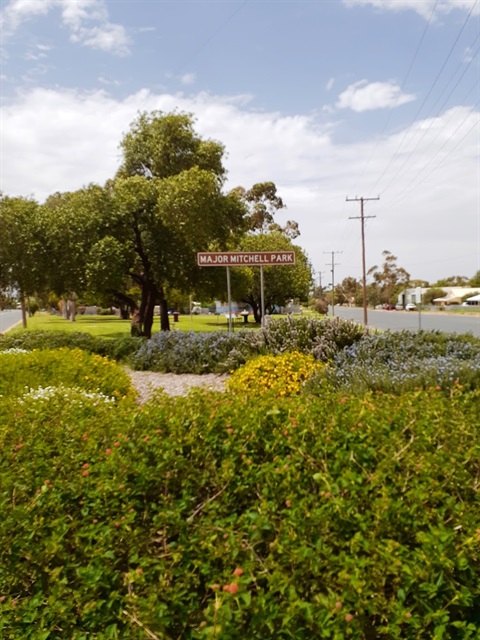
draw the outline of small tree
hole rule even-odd
[[[375,304],[385,303],[390,304],[396,293],[407,286],[410,279],[409,273],[403,268],[396,265],[397,257],[385,249],[382,253],[385,260],[380,271],[376,265],[370,268],[368,272],[373,278],[373,285],[371,298],[375,300]]]
[[[21,305],[23,327],[27,326],[26,298],[33,295],[44,286],[48,260],[45,248],[45,237],[40,205],[33,200],[19,197],[14,198],[1,195],[0,200],[0,288],[17,290]]]
[[[288,266],[264,266],[264,285],[265,309],[272,312],[276,306],[284,306],[287,300],[298,298],[303,300],[307,299],[312,283],[312,269],[307,257],[301,248],[292,244],[292,241],[279,231],[267,234],[245,236],[238,248],[243,251],[295,251],[295,264]],[[256,323],[261,321],[261,297],[260,268],[241,267],[232,270],[232,287],[234,298],[251,305]]]
[[[433,287],[428,289],[423,295],[423,304],[429,305],[433,303],[434,299],[439,298],[446,296],[446,292],[440,288]]]

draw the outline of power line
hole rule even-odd
[[[449,51],[428,92],[414,116],[409,126],[406,130],[398,146],[391,159],[377,180],[372,189],[375,190],[378,184],[387,172],[398,155],[399,151],[403,144],[412,126],[418,117],[436,85],[460,38],[471,16],[474,9],[477,4],[478,0],[475,0],[475,2],[472,6],[466,18]]]
[[[384,188],[383,192],[387,191],[389,187],[395,180],[409,162],[412,156],[432,127],[434,122],[434,118],[432,118],[429,124],[423,131],[422,135],[405,159],[403,163]],[[456,83],[443,102],[439,109],[439,113],[440,113],[467,72],[473,59],[478,55],[480,48],[478,48],[474,55],[464,68],[463,72],[458,79]],[[467,97],[479,82],[478,78],[476,82],[469,90]],[[425,118],[432,112],[434,107],[424,116]],[[443,93],[442,92],[434,105],[435,106]],[[456,74],[458,67],[457,68],[452,77]],[[476,40],[480,37],[480,33],[476,39]],[[440,135],[440,131],[435,138]],[[463,102],[467,99],[465,98],[462,102]]]
[[[174,73],[174,75],[178,74],[184,66],[190,62],[200,51],[213,41],[216,36],[224,29],[226,25],[230,23],[237,14],[247,5],[250,0],[243,0],[245,1],[231,13],[217,28],[217,29],[210,34],[201,44],[196,47],[177,69]]]
[[[453,153],[474,128],[479,125],[479,120],[475,120],[473,124],[457,142],[453,148],[433,167],[433,171],[430,171],[427,175],[422,178],[418,184],[414,183],[418,181],[419,177],[440,153],[462,127],[479,105],[478,101],[470,110],[462,121],[451,135],[443,144],[424,166],[421,171],[416,174],[415,178],[408,184],[406,189],[398,198],[403,200],[408,194],[415,189],[429,177],[435,169],[445,162],[449,156]]]
[[[393,111],[396,107],[408,78],[415,62],[418,56],[419,52],[428,30],[436,10],[439,1],[437,0],[433,8],[428,21],[424,29],[405,76],[400,86],[400,89],[394,103],[390,109],[386,120],[382,130],[370,155],[362,171],[362,173],[355,186],[354,191],[355,191],[356,186],[362,179],[374,155],[390,121]]]

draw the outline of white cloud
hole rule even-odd
[[[184,85],[190,85],[194,83],[196,79],[195,74],[191,73],[186,73],[180,77],[180,82]]]
[[[362,80],[352,84],[344,91],[339,96],[336,106],[341,109],[351,109],[356,112],[361,112],[365,111],[399,106],[415,100],[415,96],[411,94],[403,94],[399,86],[391,82],[376,82],[370,83],[366,80]]]
[[[435,7],[435,14],[447,14],[454,10],[459,10],[470,11],[474,6],[474,13],[480,13],[480,4],[474,0],[379,0],[343,0],[344,4],[349,7],[360,6],[372,6],[377,9],[398,12],[411,9],[426,19],[429,19]]]
[[[85,28],[81,28],[72,34],[71,39],[74,42],[78,42],[85,46],[122,56],[130,54],[129,43],[129,39],[123,26],[109,23],[105,23],[99,27]]]
[[[27,52],[24,57],[27,60],[38,60],[43,59],[47,57],[47,54],[40,52],[42,53],[37,53]]]
[[[329,79],[326,86],[326,90],[329,91],[331,90],[334,84],[334,79],[333,77]]]
[[[51,10],[56,9],[60,10],[62,23],[70,29],[72,41],[87,46],[107,52],[122,56],[130,53],[129,47],[130,41],[126,31],[122,25],[109,23],[106,5],[103,0],[11,0],[0,14],[0,28],[4,37],[11,35],[23,22],[40,15],[47,15]],[[92,22],[98,24],[91,26]]]
[[[298,241],[308,253],[316,269],[326,271],[324,251],[343,250],[335,275],[340,279],[348,275],[359,277],[361,272],[360,233],[357,221],[348,218],[359,214],[355,204],[345,202],[346,195],[376,196],[381,191],[381,201],[368,204],[366,214],[378,216],[367,223],[367,266],[379,263],[383,249],[391,250],[412,276],[432,280],[458,273],[470,276],[478,269],[480,205],[478,174],[478,113],[462,106],[438,116],[430,128],[430,122],[418,122],[418,132],[425,133],[411,159],[415,130],[409,136],[409,144],[399,152],[388,173],[377,187],[375,183],[394,155],[405,132],[400,131],[383,139],[349,144],[334,142],[330,126],[320,127],[313,117],[299,116],[285,117],[278,113],[256,112],[248,109],[248,96],[214,96],[204,93],[186,97],[181,94],[155,94],[145,89],[118,101],[103,91],[90,92],[38,89],[20,94],[14,101],[1,107],[2,131],[0,189],[10,195],[33,195],[41,201],[53,192],[73,190],[91,182],[102,183],[115,174],[120,162],[119,141],[140,110],[183,111],[195,113],[195,129],[203,136],[218,140],[226,146],[229,189],[239,185],[250,186],[256,182],[274,180],[289,209],[279,215],[279,223],[291,218],[299,222],[302,234]],[[397,171],[391,190],[384,188]]]

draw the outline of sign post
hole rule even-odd
[[[232,309],[230,275],[230,266],[260,266],[261,302],[262,326],[264,326],[265,310],[264,287],[264,266],[286,266],[295,264],[295,251],[254,251],[252,252],[197,252],[197,265],[201,267],[215,267],[222,266],[226,267],[227,275],[227,289],[229,317],[228,327],[230,332],[232,332]]]
[[[231,292],[230,269],[229,265],[226,267],[227,283],[227,287],[228,309],[228,323],[229,333],[232,333],[233,329],[232,316],[232,309]]]
[[[261,324],[263,328],[265,325],[265,311],[264,290],[264,273],[263,266],[264,265],[260,266],[260,278],[261,300]]]

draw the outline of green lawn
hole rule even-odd
[[[91,316],[77,315],[75,322],[68,321],[59,316],[44,312],[36,313],[34,317],[28,319],[27,328],[31,330],[46,329],[51,330],[80,331],[107,338],[114,338],[130,335],[130,320],[122,320],[115,316]],[[175,322],[172,316],[170,320],[172,330],[188,331],[192,330],[197,332],[226,331],[228,327],[228,322],[224,315],[215,316],[201,315],[179,315],[179,322]],[[253,329],[258,327],[253,323],[253,319],[250,315],[250,322],[246,325],[241,321],[234,321],[234,329],[247,328]],[[157,315],[154,320],[153,334],[159,331],[159,318]],[[21,324],[14,329],[14,331],[21,330]]]

